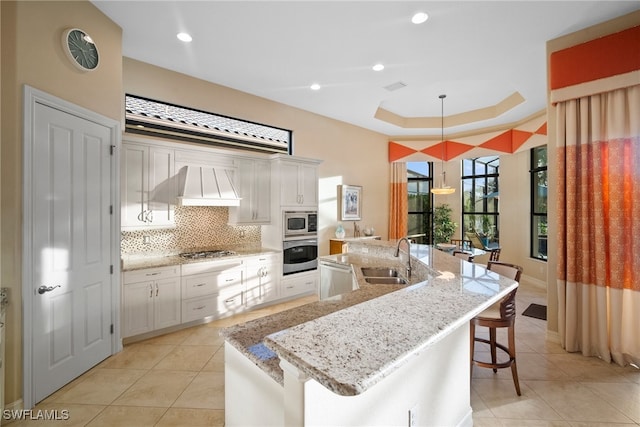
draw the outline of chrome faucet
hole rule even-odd
[[[411,266],[411,254],[410,256],[411,249],[411,245],[410,240],[406,237],[402,237],[400,240],[399,238],[394,256],[399,258],[400,245],[404,240],[407,244],[407,265],[406,270],[407,274],[407,278],[410,278],[412,269]]]

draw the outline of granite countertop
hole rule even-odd
[[[237,254],[221,257],[192,259],[184,258],[176,253],[137,254],[123,255],[121,259],[121,269],[123,272],[149,268],[154,268],[194,263],[226,260],[272,253],[278,253],[280,252],[272,249],[257,247],[242,247],[240,248],[230,248]],[[208,247],[184,251],[187,252],[192,252],[212,250],[218,250],[218,247]]]
[[[468,263],[445,253],[424,245],[412,245],[413,274],[409,285],[370,285],[365,283],[359,267],[378,265],[404,267],[404,261],[389,255],[393,242],[370,241],[366,243],[349,245],[356,252],[329,256],[320,259],[353,265],[360,289],[349,293],[221,330],[222,336],[277,381],[283,383],[279,358],[283,358],[306,374],[337,394],[346,396],[360,394],[400,367],[412,355],[435,343],[508,293],[517,286],[516,282],[502,277],[477,264]]]

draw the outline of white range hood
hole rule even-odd
[[[178,198],[178,206],[239,206],[241,198],[238,195],[233,183],[232,175],[233,171],[227,169],[216,167],[192,166],[183,166],[178,173],[178,183],[179,187]]]

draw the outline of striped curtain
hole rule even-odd
[[[400,162],[392,162],[390,165],[390,174],[391,180],[390,185],[389,228],[389,240],[398,239],[407,235],[408,204],[407,181],[407,174],[406,163]]]
[[[624,366],[630,363],[640,365],[640,85],[604,93],[559,102],[556,109],[559,174],[557,189],[558,213],[558,261],[559,331],[562,344],[567,351],[598,357]]]

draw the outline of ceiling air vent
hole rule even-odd
[[[388,90],[389,91],[394,91],[398,90],[407,86],[407,84],[400,81],[393,83],[384,87],[384,89]]]
[[[292,154],[292,131],[188,108],[126,94],[125,99],[125,126],[126,132],[208,145],[226,148],[272,153]]]

